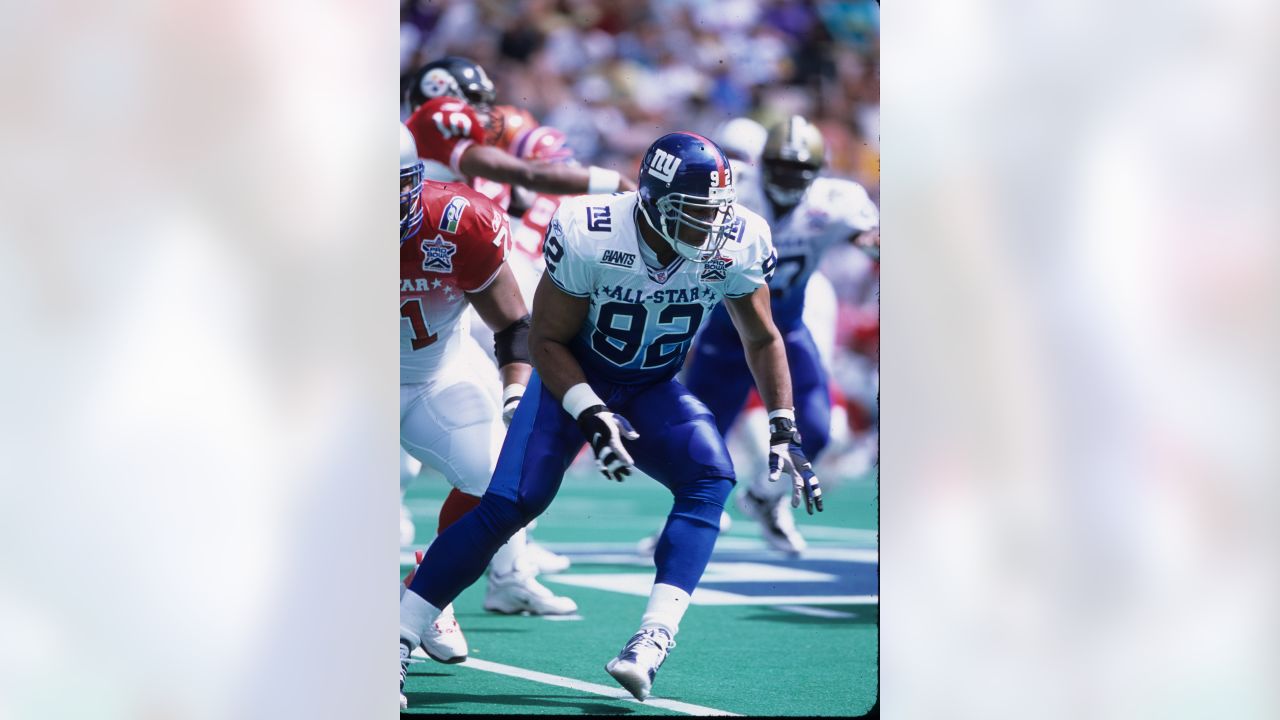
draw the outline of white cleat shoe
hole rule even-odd
[[[452,604],[448,604],[422,637],[422,646],[429,657],[435,661],[447,664],[453,664],[465,661],[468,655],[468,647],[467,642],[456,620]]]
[[[468,645],[456,620],[452,604],[448,604],[443,610],[426,632],[421,644],[428,656],[439,662],[449,664],[460,663],[468,657]],[[424,557],[423,551],[415,551],[416,565],[402,582],[401,597],[411,583]]]
[[[807,543],[797,530],[789,503],[789,497],[785,494],[779,496],[775,499],[760,499],[749,490],[737,494],[736,503],[741,511],[759,523],[762,536],[772,548],[795,555],[801,554],[807,547]]]
[[[537,581],[534,573],[520,570],[515,570],[503,575],[498,575],[490,571],[484,609],[488,611],[507,614],[526,613],[536,615],[565,615],[575,613],[579,608],[571,598],[557,595]]]
[[[570,559],[562,555],[555,553],[538,543],[529,540],[525,548],[526,558],[536,567],[539,574],[552,574],[566,571],[571,565]]]
[[[628,642],[618,656],[607,663],[605,669],[615,680],[638,700],[643,701],[649,696],[657,672],[665,660],[669,651],[675,647],[675,643],[664,629],[658,628],[642,628]]]

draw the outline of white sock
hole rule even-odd
[[[421,643],[421,639],[427,629],[436,619],[442,611],[436,608],[415,592],[409,591],[403,593],[400,599],[400,630],[401,638],[410,641],[411,647],[415,648]]]
[[[652,588],[650,598],[645,612],[641,620],[641,628],[650,627],[659,627],[667,631],[673,639],[676,635],[680,622],[689,606],[690,600],[690,594],[679,588],[665,583],[655,583]]]
[[[521,528],[495,553],[490,562],[490,569],[493,575],[507,575],[518,568],[526,570],[530,569],[530,561],[526,558],[527,538],[526,528]]]

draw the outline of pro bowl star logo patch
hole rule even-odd
[[[733,259],[726,257],[721,256],[710,259],[703,264],[700,279],[703,281],[721,281],[726,280],[728,268],[733,264]]]
[[[443,239],[439,234],[433,239],[423,241],[421,247],[424,257],[423,270],[432,272],[449,273],[453,272],[452,259],[457,250],[456,244]]]

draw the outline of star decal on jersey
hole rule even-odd
[[[437,235],[434,239],[423,241],[421,247],[424,257],[423,270],[432,272],[449,273],[453,272],[452,258],[457,251],[457,245]]]
[[[720,256],[709,260],[703,264],[700,279],[704,281],[724,281],[727,277],[727,270],[733,263],[732,259],[724,256]]]
[[[442,283],[439,279],[433,279],[432,282],[432,289],[436,289],[441,287]]]

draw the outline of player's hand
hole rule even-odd
[[[622,440],[635,440],[640,436],[625,418],[612,412],[604,405],[594,405],[583,411],[577,419],[580,428],[591,448],[598,467],[606,478],[620,482],[630,474],[634,461],[623,445]]]
[[[797,509],[803,496],[808,514],[812,515],[815,507],[820,513],[823,509],[820,483],[801,447],[801,438],[792,419],[785,417],[770,418],[770,427],[769,480],[775,482],[784,474],[789,475],[793,480],[792,507]]]
[[[503,393],[503,399],[502,418],[505,427],[509,427],[513,417],[525,391],[525,385],[513,384],[505,387]]]

